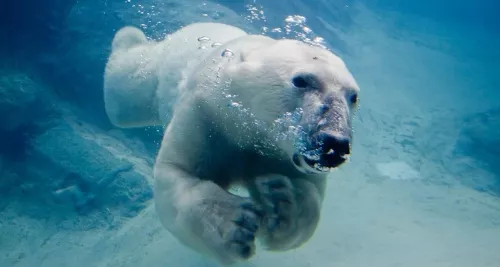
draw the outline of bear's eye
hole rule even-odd
[[[293,87],[294,86],[298,88],[305,88],[309,86],[309,82],[308,82],[307,78],[301,75],[299,76],[295,76],[292,80]]]
[[[358,101],[358,96],[357,94],[353,94],[350,98],[350,100],[352,104],[356,104]]]

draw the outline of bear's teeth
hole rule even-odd
[[[331,149],[327,152],[325,153],[328,155],[330,155],[335,153],[336,152],[332,149]]]

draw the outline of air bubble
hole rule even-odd
[[[234,52],[233,51],[229,49],[225,49],[221,54],[222,58],[223,57],[229,58],[234,56]]]
[[[304,24],[306,22],[306,18],[303,16],[296,15],[294,16],[288,16],[285,20],[285,22],[289,23],[300,24]]]
[[[315,161],[316,161],[320,160],[320,153],[319,149],[314,149],[316,150],[311,150],[303,152],[303,156],[310,160]]]
[[[203,37],[199,37],[197,40],[200,42],[206,42],[212,40],[210,38],[206,36],[201,36]]]
[[[230,105],[232,107],[239,108],[243,106],[239,103],[235,102],[231,102]]]
[[[215,42],[210,46],[213,47],[217,47],[223,45],[221,43]]]
[[[198,37],[197,39],[199,43],[199,45],[198,49],[206,49],[206,47],[202,44],[205,42],[207,42],[211,40],[209,37],[205,36],[200,36],[202,37]]]

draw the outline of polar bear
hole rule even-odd
[[[339,57],[325,49],[294,40],[276,40],[265,36],[248,34],[239,28],[217,23],[195,23],[182,28],[160,41],[148,40],[141,30],[128,26],[119,30],[114,37],[104,76],[104,96],[107,115],[114,125],[125,128],[158,125],[167,126],[154,167],[154,200],[157,213],[164,227],[183,244],[224,264],[230,264],[250,259],[254,254],[257,240],[269,251],[285,251],[299,247],[311,238],[319,221],[327,176],[330,170],[344,163],[350,154],[352,135],[351,121],[358,104],[359,87],[344,63]],[[229,190],[232,185],[244,186],[248,191],[248,196],[233,194]]]

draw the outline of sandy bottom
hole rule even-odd
[[[329,184],[328,195],[325,201],[323,217],[316,235],[306,246],[288,253],[271,253],[260,251],[252,261],[237,266],[272,266],[303,267],[307,266],[330,267],[334,266],[349,267],[390,267],[394,266],[415,267],[498,267],[500,262],[500,203],[498,199],[462,186],[445,186],[426,183],[419,179],[408,179],[409,175],[414,178],[418,173],[402,162],[390,163],[381,162],[377,167],[381,178],[373,180],[373,174],[356,172],[351,165],[334,173]],[[2,224],[0,244],[1,250],[0,266],[51,266],[134,266],[162,267],[167,266],[216,266],[218,265],[190,251],[177,243],[160,225],[151,206],[118,230],[74,232],[55,229],[45,222],[28,219],[16,218],[16,223]],[[16,238],[17,242],[7,242],[16,245],[6,248],[1,241],[9,235]]]

